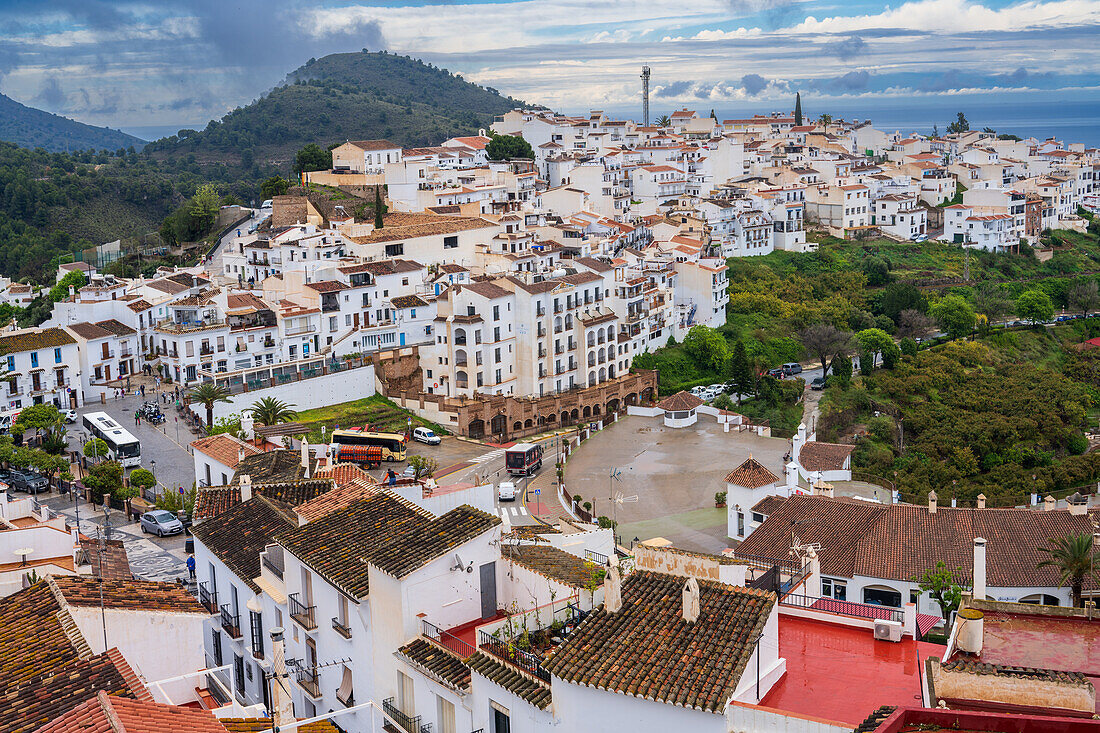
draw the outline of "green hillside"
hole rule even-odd
[[[247,106],[232,111],[219,121],[211,121],[203,131],[181,130],[180,134],[151,143],[146,150],[161,159],[192,158],[200,165],[229,168],[216,176],[221,180],[251,177],[258,180],[260,166],[273,165],[288,171],[297,150],[309,143],[327,146],[348,140],[386,138],[405,146],[434,145],[451,136],[473,133],[491,123],[493,117],[521,104],[492,90],[470,83],[446,71],[411,58],[385,53],[363,53],[333,54],[310,62],[289,74],[285,83]]]
[[[138,138],[119,131],[85,124],[24,105],[0,93],[0,140],[11,142],[23,147],[32,148],[40,147],[52,152],[86,150],[115,150],[132,146],[140,149],[145,142]]]

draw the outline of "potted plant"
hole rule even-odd
[[[727,499],[727,492],[725,491],[715,493],[715,500],[716,508],[725,508]]]

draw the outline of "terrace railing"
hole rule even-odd
[[[467,659],[476,652],[476,648],[471,644],[457,637],[425,620],[422,620],[422,633],[426,638],[430,639],[438,644],[451,651],[463,659]]]

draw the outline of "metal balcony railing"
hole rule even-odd
[[[219,612],[219,607],[217,601],[217,595],[216,590],[213,590],[208,582],[200,582],[198,585],[198,599],[200,604],[208,611],[213,614]]]
[[[319,679],[315,669],[305,668],[297,671],[296,678],[298,683],[312,698],[320,698],[321,694],[319,686]]]
[[[480,648],[488,651],[497,657],[513,664],[542,680],[548,683],[551,681],[550,673],[541,666],[541,659],[537,656],[519,649],[515,646],[483,631],[479,631]]]
[[[331,621],[334,630],[346,639],[351,639],[352,633],[350,627],[340,622],[338,618],[333,617]]]
[[[239,614],[233,614],[228,604],[221,607],[220,611],[221,615],[221,623],[222,627],[230,637],[236,639],[242,636],[239,625]]]
[[[409,716],[395,706],[395,698],[388,698],[383,701],[383,709],[385,713],[396,721],[406,733],[419,733],[420,723],[420,716]]]
[[[422,633],[426,638],[430,639],[438,644],[451,651],[463,659],[467,659],[476,652],[476,648],[471,644],[457,637],[425,620],[422,620]]]
[[[307,606],[299,600],[299,594],[291,594],[288,598],[291,617],[302,626],[305,630],[313,630],[317,628],[315,617],[315,606],[311,605]]]

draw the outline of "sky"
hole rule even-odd
[[[640,116],[639,73],[643,63],[652,67],[651,106],[655,115],[683,106],[724,116],[772,109],[791,110],[794,91],[801,91],[808,111],[853,110],[959,101],[960,107],[1050,101],[1048,114],[1057,116],[1059,100],[1100,102],[1100,0],[912,0],[888,5],[876,0],[657,0],[626,2],[586,0],[505,0],[362,2],[343,0],[0,0],[0,91],[21,102],[93,124],[133,130],[197,126],[261,95],[309,58],[335,52],[382,49],[422,59],[513,96],[569,113],[598,109]]]

